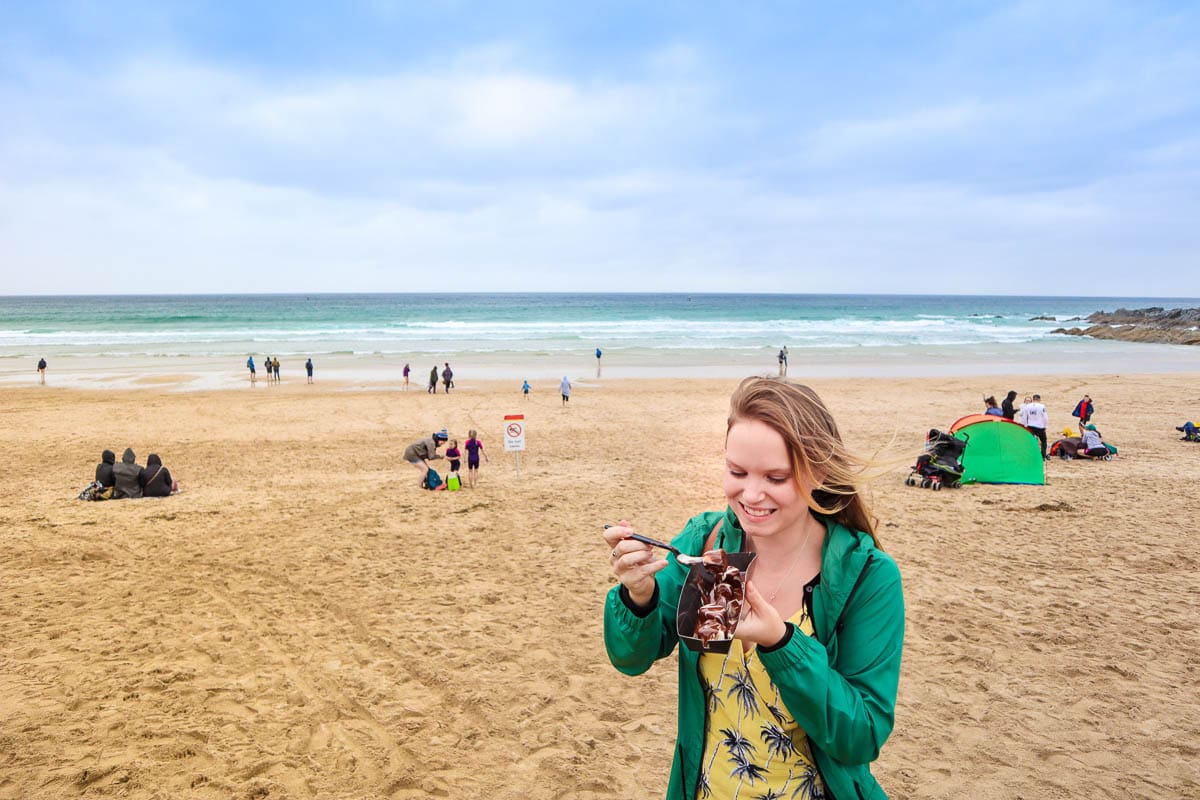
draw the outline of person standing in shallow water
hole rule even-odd
[[[611,663],[624,675],[642,675],[658,660],[678,653],[678,730],[667,800],[690,800],[701,797],[886,798],[869,769],[893,729],[904,636],[904,604],[900,573],[894,561],[881,549],[874,532],[877,523],[858,488],[866,462],[846,451],[833,418],[813,389],[778,378],[748,378],[733,392],[727,424],[723,485],[728,507],[696,515],[672,542],[683,554],[698,555],[710,549],[757,553],[746,582],[745,605],[727,653],[693,650],[679,641],[676,625],[677,599],[689,573],[674,557],[658,558],[649,546],[630,538],[635,529],[625,520],[603,531],[604,547],[618,582],[606,595],[603,639]],[[636,714],[641,693],[630,692],[628,701]],[[753,780],[754,792],[739,794]]]
[[[313,378],[314,366],[311,357],[306,360],[305,368],[307,375],[307,383],[310,384],[314,383]]]

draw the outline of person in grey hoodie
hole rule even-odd
[[[140,498],[144,495],[142,489],[143,475],[143,468],[136,463],[136,457],[133,450],[128,447],[123,454],[121,462],[114,465],[113,470],[115,481],[114,498]]]
[[[102,454],[102,461],[97,466],[95,472],[95,481],[105,488],[114,487],[115,483],[114,472],[115,454],[110,450],[104,450]]]

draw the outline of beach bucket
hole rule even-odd
[[[677,611],[677,633],[680,640],[688,649],[703,653],[728,653],[733,640],[729,639],[708,641],[707,645],[694,635],[697,618],[701,602],[702,591],[708,591],[714,583],[714,576],[700,564],[691,564],[680,595]],[[728,563],[747,574],[751,563],[757,555],[752,552],[727,553]]]
[[[458,473],[451,473],[447,479],[447,491],[458,491],[461,487],[461,480]]]

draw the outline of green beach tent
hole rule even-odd
[[[961,458],[963,483],[1021,484],[1045,485],[1044,465],[1038,438],[1023,426],[1005,418],[986,414],[972,414],[957,420],[949,430],[957,438],[968,443]]]

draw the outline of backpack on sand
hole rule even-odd
[[[423,484],[423,488],[431,490],[435,490],[443,485],[443,481],[438,472],[431,468],[430,468],[426,474]]]

